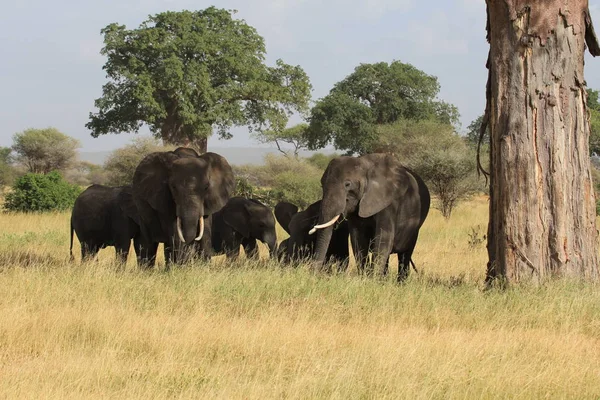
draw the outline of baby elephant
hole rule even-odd
[[[261,241],[267,245],[271,256],[275,254],[277,247],[277,241],[275,227],[275,220],[271,210],[266,206],[256,200],[239,197],[232,197],[221,210],[212,215],[212,248],[217,253],[224,253],[230,258],[239,256],[240,244],[244,247],[247,257],[258,257],[257,239]]]
[[[132,238],[137,252],[138,247],[137,240],[140,234],[139,219],[132,197],[131,186],[111,187],[100,185],[92,185],[82,192],[76,200],[73,209],[71,219],[71,236],[70,247],[71,259],[73,259],[73,232],[75,232],[81,244],[81,252],[82,260],[94,258],[100,249],[109,246],[114,246],[116,250],[117,262],[126,263]]]

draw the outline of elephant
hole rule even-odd
[[[132,184],[134,201],[140,216],[141,238],[141,253],[139,257],[141,264],[146,268],[154,265],[158,244],[164,243],[166,269],[172,263],[181,261],[195,249],[202,257],[209,258],[212,252],[211,239],[211,215],[220,210],[226,203],[235,189],[235,181],[231,167],[225,158],[215,153],[209,152],[199,155],[194,150],[181,147],[173,151],[149,153],[139,164],[135,170]]]
[[[244,247],[247,257],[258,257],[257,239],[268,245],[270,256],[275,256],[277,249],[277,240],[275,228],[275,221],[272,211],[266,206],[256,200],[242,197],[232,197],[223,208],[212,215],[212,248],[217,253],[225,253],[229,259],[240,255],[240,243]]]
[[[309,234],[310,229],[317,223],[321,206],[321,200],[310,205],[303,211],[298,212],[298,207],[290,203],[284,202],[278,203],[275,208],[275,215],[282,228],[291,236],[280,244],[280,255],[282,260],[305,258],[314,256],[316,237]],[[338,262],[338,271],[346,271],[349,259],[349,250],[348,241],[349,233],[347,221],[339,221],[333,229],[332,236],[326,254],[326,259],[331,262]]]
[[[70,257],[73,261],[73,236],[75,232],[81,244],[81,252],[82,260],[94,258],[100,249],[110,246],[115,246],[117,261],[124,264],[128,256],[132,239],[134,239],[136,251],[138,251],[140,228],[139,216],[133,200],[132,186],[110,187],[96,184],[89,187],[79,195],[74,204],[71,217]]]
[[[419,231],[427,216],[430,206],[430,193],[424,181],[414,172],[401,164],[391,154],[375,153],[357,157],[343,156],[331,160],[324,172],[321,180],[323,196],[317,225],[311,230],[311,234],[317,232],[315,257],[317,266],[323,264],[332,235],[332,227],[341,216],[348,220],[351,243],[360,273],[372,274],[374,269],[381,275],[386,275],[389,255],[394,253],[398,255],[398,283],[407,278]],[[368,251],[372,251],[372,261],[368,261]]]

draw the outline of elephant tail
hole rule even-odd
[[[412,267],[415,272],[416,273],[418,274],[419,273],[412,258],[409,261],[412,266]]]
[[[74,256],[72,251],[73,247],[74,228],[73,225],[72,221],[71,220],[70,227],[70,261],[74,261]]]

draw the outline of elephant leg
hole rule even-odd
[[[82,262],[87,262],[92,260],[95,259],[100,249],[100,247],[97,243],[93,242],[82,242],[81,245],[81,258]]]
[[[238,235],[234,233],[231,236],[225,245],[225,253],[227,258],[230,259],[238,258],[239,256],[240,250],[241,240]]]
[[[409,275],[410,269],[410,265],[415,245],[416,247],[417,236],[415,234],[414,240],[408,245],[408,250],[398,253],[398,271],[397,282],[399,283],[404,281]]]
[[[204,232],[202,238],[199,242],[194,242],[193,246],[195,250],[195,254],[197,254],[201,260],[206,261],[210,261],[213,254],[212,239],[212,217],[208,217],[204,219]]]
[[[115,244],[116,256],[116,262],[119,270],[124,270],[127,260],[128,255],[129,253],[131,242],[129,239],[128,241],[124,241],[116,245]]]
[[[158,248],[158,242],[153,242],[141,241],[139,248],[138,263],[143,269],[147,269],[152,268],[155,264],[156,260],[156,256]]]
[[[133,242],[134,248],[134,252],[136,256],[136,265],[138,257],[141,255],[141,239],[139,235],[135,237],[134,236]]]
[[[246,255],[247,258],[253,258],[258,259],[259,257],[259,251],[256,239],[248,238],[250,239],[244,238],[243,238],[241,242],[241,243],[244,248]]]
[[[355,259],[357,269],[360,275],[361,274],[365,273],[365,267],[367,266],[368,258],[369,244],[369,240],[365,232],[358,227],[352,227],[350,230],[350,235],[352,248]],[[370,271],[366,271],[367,273]]]
[[[384,226],[377,226],[376,233],[372,243],[372,267],[379,276],[386,276],[389,261],[389,257],[392,250],[394,236],[392,226],[388,226],[387,224],[381,224]]]

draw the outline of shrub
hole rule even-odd
[[[105,162],[104,166],[107,176],[107,183],[112,186],[131,185],[134,173],[139,163],[147,154],[158,151],[164,151],[171,150],[164,147],[154,138],[135,138],[132,143],[112,152]]]
[[[6,197],[4,206],[6,210],[16,212],[52,211],[55,210],[66,210],[72,207],[77,197],[81,192],[81,187],[70,184],[62,178],[58,172],[54,171],[47,174],[28,173],[21,177],[16,181],[12,191]]]
[[[278,201],[286,201],[296,205],[303,210],[308,206],[322,197],[322,191],[320,183],[320,176],[307,176],[291,171],[287,171],[278,175],[277,176],[275,190],[277,194]]]

